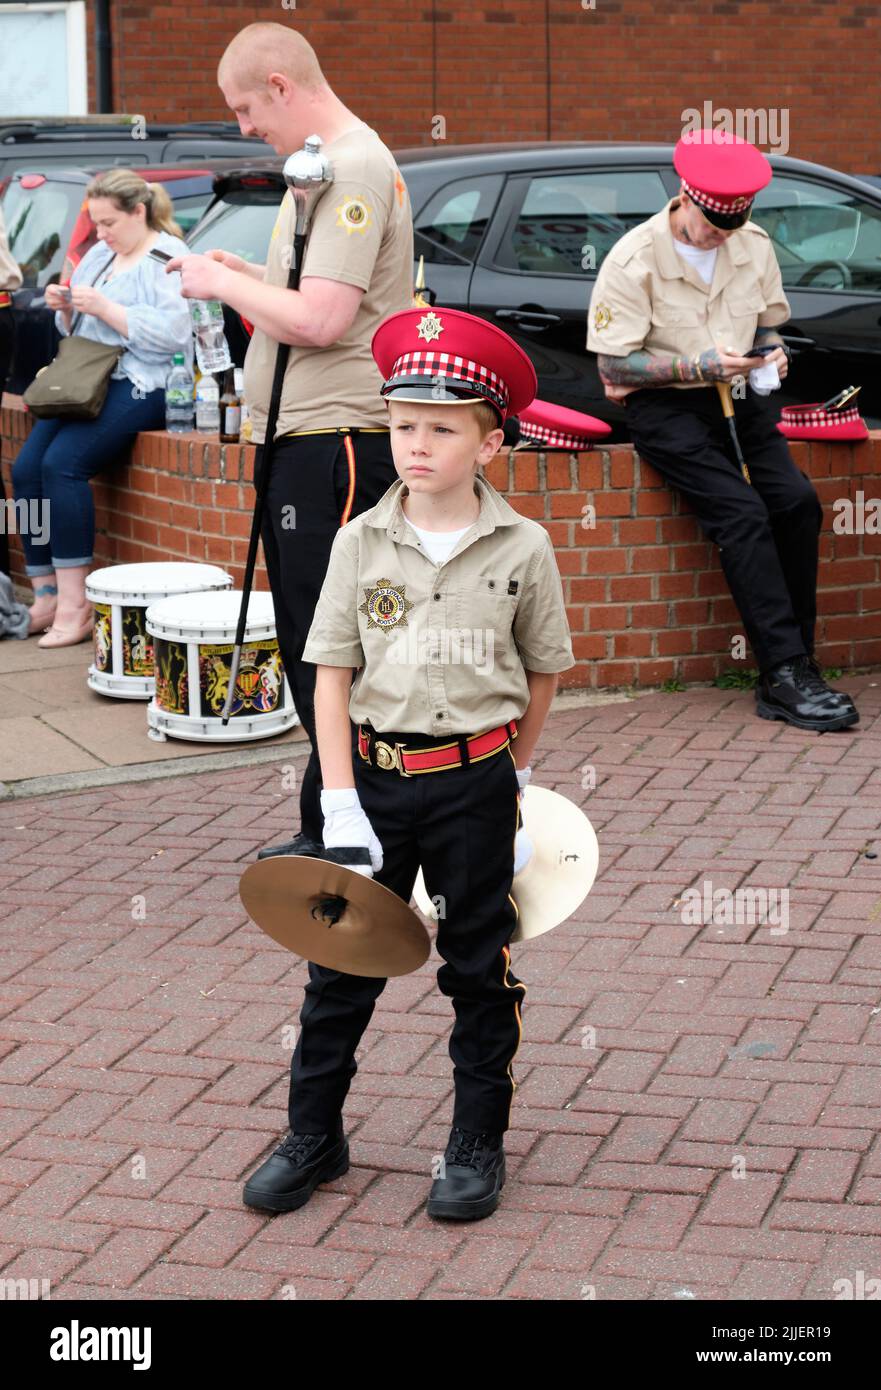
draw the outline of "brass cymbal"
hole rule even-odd
[[[549,931],[570,917],[587,896],[593,884],[599,865],[599,848],[595,832],[581,808],[561,794],[542,787],[529,785],[523,793],[521,804],[523,825],[533,844],[533,855],[527,864],[513,879],[511,893],[518,910],[518,923],[510,939],[514,942],[531,939]],[[414,897],[418,907],[430,919],[437,919],[437,909],[426,888],[421,867],[414,885]]]
[[[282,855],[251,863],[242,875],[239,887],[241,900],[250,917],[268,935],[289,950],[317,964],[349,974],[385,978],[411,973],[424,963],[430,954],[430,936],[416,912],[390,889],[346,867],[315,857]]]

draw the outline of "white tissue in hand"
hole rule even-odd
[[[780,386],[780,379],[778,370],[775,362],[765,362],[761,366],[751,370],[749,374],[750,385],[757,394],[766,395]]]

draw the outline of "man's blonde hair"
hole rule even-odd
[[[245,91],[263,91],[268,85],[268,75],[273,72],[283,73],[297,87],[315,92],[327,84],[314,49],[298,31],[276,22],[255,22],[240,30],[229,43],[218,64],[218,84],[233,77]]]

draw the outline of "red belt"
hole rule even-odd
[[[426,748],[409,748],[397,742],[393,745],[380,739],[373,730],[358,726],[358,752],[363,761],[385,770],[395,770],[406,777],[416,774],[457,768],[490,757],[506,748],[517,736],[517,722],[513,720],[479,735],[460,737],[451,742]],[[372,739],[375,762],[370,757]]]
[[[12,304],[12,295],[8,292],[0,291],[0,307],[10,307]]]

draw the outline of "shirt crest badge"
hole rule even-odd
[[[399,624],[407,625],[407,613],[415,605],[405,596],[405,584],[394,585],[389,578],[380,578],[375,586],[364,588],[365,599],[358,609],[368,618],[367,629],[391,630]]]
[[[337,226],[344,228],[349,236],[354,232],[365,233],[371,221],[371,208],[364,200],[357,197],[349,197],[337,207]]]
[[[417,336],[425,341],[430,342],[439,338],[444,326],[439,316],[431,312],[424,315],[417,324]]]
[[[596,330],[600,331],[606,327],[612,320],[613,316],[611,308],[605,303],[601,302],[596,305],[594,321]]]

